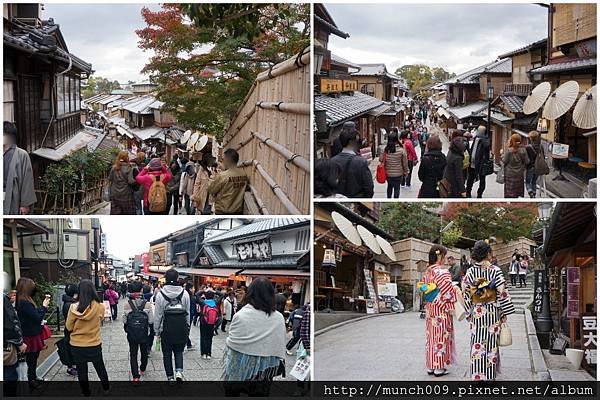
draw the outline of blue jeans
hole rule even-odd
[[[538,178],[535,173],[535,167],[531,167],[526,170],[526,175],[525,182],[527,191],[530,195],[531,197],[535,197],[536,193],[537,179]]]

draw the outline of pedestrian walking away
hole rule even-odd
[[[485,241],[480,240],[475,243],[472,252],[474,263],[469,269],[464,277],[462,285],[466,311],[469,316],[471,337],[470,350],[470,371],[471,379],[477,381],[495,380],[497,375],[500,371],[500,355],[498,342],[502,323],[506,321],[507,316],[515,312],[511,299],[505,285],[505,280],[500,268],[491,264],[492,254],[491,246]]]
[[[414,167],[418,164],[418,158],[414,146],[413,141],[409,138],[409,134],[407,131],[403,131],[400,136],[401,143],[407,154],[408,162],[408,172],[401,181],[401,187],[409,188],[411,187],[412,171]]]
[[[126,151],[120,151],[117,155],[113,166],[110,171],[108,178],[109,185],[110,211],[111,215],[131,215],[135,214],[134,187],[136,183],[133,173],[133,169],[129,163],[129,153]]]
[[[10,278],[7,272],[3,272],[3,349],[4,353],[3,364],[3,388],[4,396],[10,397],[17,396],[17,390],[18,374],[17,370],[19,357],[19,353],[25,353],[27,349],[27,345],[24,341],[21,325],[16,309],[13,306],[8,295],[10,289]]]
[[[403,179],[409,174],[408,157],[406,152],[399,141],[398,132],[396,128],[393,129],[388,136],[388,142],[382,154],[380,155],[379,160],[382,163],[386,173],[387,185],[387,198],[399,198],[400,192],[400,187]]]
[[[104,393],[108,394],[110,387],[108,375],[104,362],[102,352],[102,341],[100,333],[101,324],[104,318],[104,308],[93,284],[90,280],[84,279],[79,283],[77,303],[71,304],[65,325],[70,332],[70,344],[72,356],[77,368],[77,376],[83,396],[91,396],[88,374],[88,362],[92,363],[101,382]]]
[[[143,208],[144,214],[164,214],[168,213],[167,204],[167,194],[166,185],[172,178],[172,174],[163,164],[160,158],[153,158],[140,172],[136,177],[136,181],[143,187]]]
[[[196,177],[196,166],[194,162],[190,160],[184,159],[182,161],[183,166],[182,169],[183,172],[181,176],[179,190],[179,195],[184,201],[184,207],[187,215],[195,214],[195,209],[192,202],[192,198],[194,189],[194,185]]]
[[[242,168],[238,167],[239,155],[237,151],[233,149],[228,149],[224,151],[223,162],[223,166],[224,170],[216,174],[213,181],[208,184],[208,194],[213,196],[215,202],[214,205],[215,214],[221,215],[228,214],[243,214],[243,204],[244,194],[249,183],[247,175]]]
[[[200,320],[200,343],[201,357],[205,359],[210,359],[212,356],[212,341],[219,317],[219,313],[215,297],[215,292],[211,290],[205,291],[205,299],[201,309]]]
[[[231,396],[239,395],[244,389],[248,390],[248,385],[240,385],[235,382],[253,381],[261,384],[251,386],[253,393],[249,395],[268,395],[270,388],[270,383],[274,377],[285,373],[285,355],[286,333],[285,322],[281,313],[274,311],[275,307],[274,299],[275,295],[273,284],[265,277],[254,278],[248,289],[247,296],[247,303],[233,318],[226,341],[223,380],[234,383],[226,384],[226,395]]]
[[[446,159],[447,161],[444,173],[444,177],[450,185],[450,189],[448,197],[453,198],[457,198],[466,197],[466,192],[463,173],[463,164],[465,148],[465,140],[458,132],[454,132]]]
[[[173,160],[169,167],[171,174],[174,177],[166,183],[167,195],[167,209],[169,213],[172,207],[173,211],[173,215],[178,215],[181,203],[179,191],[182,173],[181,168],[177,160]]]
[[[127,303],[124,307],[123,323],[129,347],[129,352],[132,381],[134,384],[139,383],[141,375],[145,373],[148,362],[148,343],[153,319],[153,315],[151,305],[142,295],[143,287],[141,281],[134,281],[129,286],[129,298]],[[138,368],[138,351],[140,354],[141,360]]]
[[[65,292],[62,297],[63,304],[62,309],[63,320],[66,321],[70,307],[73,304],[77,302],[78,294],[78,285],[74,284],[67,284],[65,287]],[[77,375],[76,365],[67,365],[67,374],[73,376]],[[67,343],[71,342],[70,341],[70,332],[65,327],[64,332],[64,336]]]
[[[235,296],[233,289],[231,288],[228,292],[227,296],[222,302],[222,316],[221,331],[226,333],[226,328],[227,324],[231,322],[235,313],[237,312],[238,306],[238,302]]]
[[[526,150],[521,142],[521,136],[518,134],[513,134],[510,138],[507,149],[502,156],[502,160],[504,171],[504,198],[513,198],[524,197],[525,176],[525,172],[530,161]]]
[[[340,170],[340,175],[339,184],[337,192],[349,198],[372,198],[374,193],[374,184],[368,161],[357,154],[361,141],[357,130],[354,128],[349,128],[340,134],[340,142],[343,147],[341,152],[330,160],[336,163]]]
[[[118,307],[119,295],[115,289],[115,285],[112,281],[104,292],[104,299],[108,301],[110,306],[113,321],[118,318]]]
[[[288,325],[290,326],[292,334],[292,338],[288,342],[286,346],[286,350],[288,355],[292,355],[291,349],[299,342],[301,338],[301,334],[300,330],[304,312],[304,308],[296,304],[292,307],[294,309],[288,318]]]
[[[4,215],[25,215],[30,213],[33,206],[37,200],[34,189],[34,183],[33,172],[30,158],[28,152],[16,146],[17,140],[17,130],[14,123],[5,121],[3,125],[3,146],[4,150],[3,167],[3,209]]]
[[[165,280],[165,284],[159,291],[155,298],[155,316],[154,328],[156,332],[157,340],[160,340],[163,356],[163,362],[168,382],[172,384],[183,381],[183,373],[184,369],[183,356],[185,345],[189,335],[190,323],[190,316],[189,312],[190,302],[189,294],[178,281],[179,275],[175,269],[171,268],[165,272],[164,276]],[[173,370],[173,358],[175,362],[175,373]]]
[[[442,180],[446,166],[446,157],[442,152],[442,144],[439,135],[434,134],[427,139],[426,151],[421,160],[418,171],[418,175],[419,179],[422,183],[418,196],[420,198],[440,198],[438,187],[440,180]]]
[[[467,197],[472,197],[471,193],[475,182],[479,180],[479,185],[477,191],[477,198],[482,198],[484,192],[486,188],[486,177],[488,172],[485,167],[490,161],[490,140],[484,126],[478,126],[477,131],[469,156],[469,163],[467,173],[467,183],[466,187]]]

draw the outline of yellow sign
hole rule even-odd
[[[321,78],[320,85],[321,93],[332,93],[341,92],[356,91],[358,88],[358,81],[348,80],[335,79],[325,78]]]

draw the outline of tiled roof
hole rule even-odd
[[[543,47],[547,42],[547,38],[544,38],[537,41],[524,46],[512,51],[503,54],[498,57],[501,58],[513,57],[512,56],[527,52],[530,49],[539,47]]]
[[[581,59],[563,62],[562,63],[550,64],[540,67],[531,69],[529,72],[534,74],[543,73],[550,73],[568,71],[583,69],[594,67],[597,65],[597,61],[595,57],[593,58]]]
[[[49,21],[43,21],[42,27],[36,27],[21,23],[17,21],[11,21],[9,30],[3,33],[4,45],[15,48],[30,54],[53,58],[67,64],[71,63],[76,68],[88,74],[92,72],[92,65],[63,49],[58,46],[54,36],[55,32],[62,37],[58,26]]]
[[[375,64],[359,64],[360,71],[351,74],[357,76],[371,76],[382,75],[386,76],[391,79],[400,81],[404,82],[403,78],[387,71],[385,64],[381,63]]]
[[[531,127],[537,125],[538,116],[536,112],[533,114],[524,116],[513,120],[513,125],[517,125]]]
[[[483,73],[512,73],[512,58],[506,58],[504,59],[496,60],[494,61],[475,68],[451,78],[444,82],[445,84],[466,83],[474,83],[476,79],[478,82],[478,76]]]
[[[314,106],[315,110],[322,110],[326,111],[328,126],[334,126],[339,125],[345,121],[367,112],[383,104],[383,101],[359,92],[354,92],[353,95],[346,94],[342,94],[338,97],[334,97],[322,95],[315,96],[314,101]]]
[[[487,102],[481,101],[476,102],[467,105],[455,107],[451,107],[446,110],[455,117],[460,120],[468,117],[478,113],[483,109],[487,107]]]
[[[523,112],[523,109],[524,99],[521,97],[513,95],[501,95],[500,98],[507,106],[510,111],[513,112]]]
[[[138,114],[152,114],[153,112],[149,106],[157,101],[153,96],[143,96],[138,98],[137,98],[127,104],[123,106],[123,109]]]
[[[390,112],[390,111],[394,111],[394,116],[396,113],[395,109],[389,104],[385,103],[369,111],[369,115],[376,116],[377,116]]]
[[[345,66],[353,68],[360,69],[361,67],[360,65],[352,62],[337,55],[332,53],[331,56],[331,62],[338,65]]]
[[[204,241],[205,244],[211,244],[234,239],[242,237],[254,235],[259,233],[285,229],[288,228],[304,225],[309,226],[311,222],[307,219],[303,218],[267,218],[257,220],[257,221],[247,225],[242,225],[233,229]]]

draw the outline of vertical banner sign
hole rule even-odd
[[[536,270],[534,273],[534,314],[540,314],[542,310],[542,304],[543,294],[545,282],[545,270]]]
[[[369,299],[367,299],[366,304],[367,314],[375,314],[379,313],[378,301],[376,293],[374,287],[372,279],[372,272],[368,269],[364,269],[365,282],[367,287],[367,290],[369,294]]]
[[[585,359],[587,364],[595,369],[597,362],[597,317],[593,315],[582,316],[582,346],[584,351]]]
[[[578,267],[567,267],[567,319],[576,319],[580,317],[579,310],[579,295],[580,275],[580,271]]]

